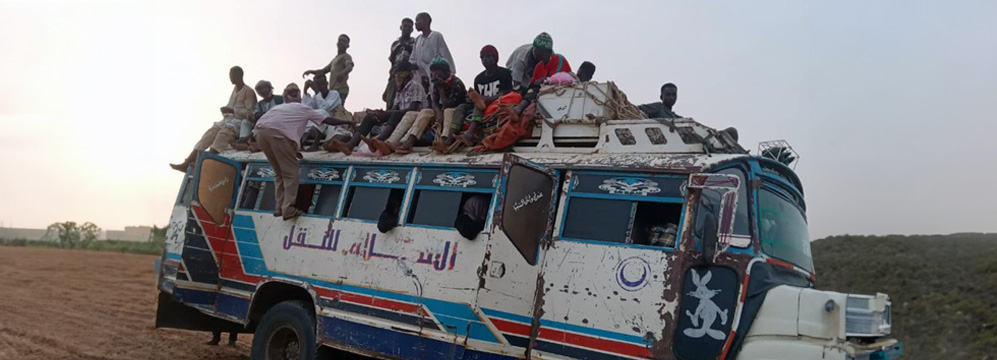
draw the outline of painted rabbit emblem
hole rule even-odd
[[[722,290],[711,290],[706,287],[711,279],[712,275],[709,271],[701,278],[696,270],[692,270],[692,280],[696,287],[695,291],[689,292],[687,295],[700,299],[694,314],[686,310],[685,314],[690,318],[693,328],[687,328],[682,332],[687,336],[693,338],[700,338],[707,335],[716,340],[725,340],[726,334],[719,330],[712,329],[713,324],[719,315],[721,325],[726,325],[728,318],[728,310],[721,310],[712,299],[716,295]]]

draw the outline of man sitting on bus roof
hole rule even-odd
[[[326,114],[301,103],[301,92],[296,84],[292,83],[284,89],[284,96],[286,103],[274,107],[257,122],[254,134],[268,161],[275,171],[275,194],[277,209],[274,216],[282,216],[286,221],[302,214],[302,210],[295,208],[298,187],[299,165],[299,141],[304,133],[308,122],[335,126],[352,124],[352,122],[334,119]]]
[[[521,94],[513,91],[513,83],[511,70],[498,66],[498,51],[493,45],[485,45],[480,52],[481,63],[486,68],[474,78],[474,88],[468,91],[468,96],[475,109],[466,131],[458,139],[467,146],[474,146],[481,137],[481,127],[483,122],[487,124],[493,123],[500,105],[518,105],[522,99]],[[458,128],[461,124],[455,124]]]
[[[413,79],[414,66],[406,62],[401,62],[395,70],[394,78],[400,91],[395,95],[395,102],[391,109],[383,111],[370,111],[354,133],[350,140],[343,142],[335,139],[331,139],[323,144],[324,149],[331,152],[341,152],[347,155],[351,155],[362,139],[372,151],[376,150],[375,143],[387,147],[382,143],[390,138],[395,128],[407,118],[415,119],[424,108],[427,98],[426,92],[421,83]],[[383,125],[376,139],[370,139],[366,138],[375,125]],[[382,155],[390,154],[390,149],[385,149]]]
[[[209,150],[215,154],[229,149],[231,141],[235,140],[244,121],[248,122],[252,117],[256,101],[256,96],[252,88],[245,85],[243,78],[244,73],[242,68],[236,65],[230,69],[229,76],[231,82],[234,86],[228,104],[220,109],[223,116],[223,120],[215,122],[203,135],[201,139],[195,144],[194,149],[182,163],[176,164],[170,164],[171,168],[179,171],[186,172],[187,167],[195,161],[198,151]]]
[[[436,141],[433,146],[441,150],[443,143],[451,143],[450,137],[454,129],[454,122],[459,127],[471,108],[467,96],[467,89],[462,80],[452,73],[448,61],[444,58],[438,57],[432,61],[431,69],[433,89],[430,103],[435,116]],[[408,152],[421,135],[421,130],[419,135],[410,137],[399,147],[398,152],[403,153]]]
[[[327,81],[324,76],[314,76],[312,80],[312,89],[316,92],[306,104],[317,110],[326,117],[333,117],[339,107],[343,104],[338,91],[330,89]],[[308,123],[302,142],[310,142],[310,147],[303,150],[308,151],[317,151],[322,141],[329,138],[334,138],[338,140],[344,141],[348,139],[352,136],[352,132],[347,125],[336,126],[316,125]]]
[[[649,118],[680,118],[682,117],[671,110],[677,100],[677,86],[672,83],[665,83],[660,89],[660,102],[651,103],[638,106]]]

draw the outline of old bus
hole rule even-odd
[[[253,359],[313,359],[322,351],[348,352],[384,359],[891,359],[900,355],[900,345],[890,337],[890,303],[887,295],[853,295],[815,290],[802,185],[792,169],[770,158],[750,155],[728,136],[689,119],[671,121],[651,119],[565,125],[561,134],[543,134],[532,144],[521,144],[514,153],[433,155],[426,152],[375,158],[358,158],[329,153],[307,153],[301,165],[298,204],[307,214],[287,222],[274,216],[273,171],[260,152],[203,153],[186,174],[173,211],[164,255],[159,266],[157,327],[253,333]],[[484,230],[469,240],[453,228],[465,201],[483,196],[489,209]],[[394,206],[398,226],[382,234],[377,219]]]

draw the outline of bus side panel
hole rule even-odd
[[[673,254],[662,249],[653,249],[621,244],[566,241],[557,241],[549,251],[544,266],[543,313],[536,348],[540,352],[581,359],[624,359],[628,357],[655,358],[650,349],[654,342],[671,335],[662,316],[663,312],[672,313],[677,307],[677,301],[669,302],[662,299],[661,294],[665,292],[669,277],[676,273],[670,267],[675,258]]]
[[[234,283],[254,283],[265,277],[277,277],[308,282],[318,295],[320,311],[320,333],[327,337],[324,342],[405,358],[462,358],[464,339],[500,343],[488,323],[473,308],[479,280],[477,271],[484,253],[486,240],[465,240],[453,229],[401,226],[386,234],[378,232],[374,223],[303,216],[294,221],[282,221],[269,213],[257,211],[237,211],[233,223],[235,243],[233,258],[239,266],[225,260],[221,279],[224,289]],[[403,334],[415,336],[414,340],[402,343]],[[392,332],[392,336],[382,335],[384,331]],[[398,341],[382,342],[393,337]]]

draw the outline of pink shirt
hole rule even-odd
[[[293,141],[296,145],[300,146],[299,142],[306,129],[307,122],[312,122],[320,125],[326,117],[323,114],[307,105],[299,103],[285,103],[272,108],[259,119],[256,124],[256,128],[275,130],[285,137]]]

